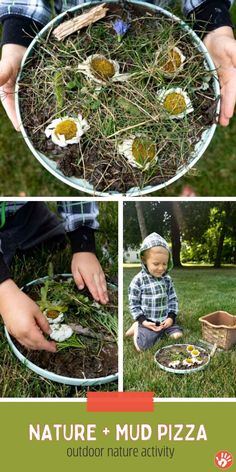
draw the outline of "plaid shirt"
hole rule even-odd
[[[82,226],[88,227],[92,229],[97,229],[99,226],[97,219],[98,213],[98,208],[96,202],[89,202],[85,201],[77,202],[67,202],[57,202],[58,208],[58,212],[63,221],[64,227],[66,232],[71,232]],[[4,226],[5,222],[7,219],[8,215],[14,215],[21,207],[28,202],[0,202],[0,229]]]
[[[0,0],[0,20],[2,20],[10,15],[20,16],[24,16],[42,24],[45,25],[51,20],[53,15],[51,7],[49,1],[41,0],[28,0],[30,1],[14,0],[11,1],[7,0]],[[85,3],[85,0],[56,0],[54,3],[55,9],[55,13],[58,14],[67,10],[77,5]],[[188,15],[206,0],[186,0],[182,1],[184,14],[187,16]],[[156,0],[150,0],[150,3],[161,5],[169,3]],[[228,3],[233,3],[232,0]],[[93,2],[94,0],[90,0]]]
[[[200,1],[202,0],[188,0],[184,1],[184,0],[182,2],[183,7],[183,11],[186,16],[187,16],[191,13],[202,4],[207,0]],[[230,0],[227,2],[229,5],[229,6],[233,4],[234,2],[234,0]],[[226,2],[221,2],[224,3]]]
[[[171,313],[175,317],[178,311],[178,302],[172,279],[167,273],[162,276],[157,278],[150,274],[142,258],[142,269],[133,279],[129,287],[129,306],[131,314],[135,320],[144,317],[151,321],[160,323],[166,319]],[[164,248],[169,252],[169,256],[167,270],[171,270],[173,264],[170,249],[166,240],[157,233],[153,232],[146,237],[143,241],[140,248],[140,253],[141,257],[146,253],[144,252],[155,247],[160,247]]]
[[[178,308],[178,301],[174,286],[171,278],[169,275],[165,275],[160,278],[156,278],[149,274],[144,267],[133,279],[129,287],[129,307],[132,317],[136,320],[143,315],[149,320],[155,322],[161,322],[168,318],[169,313],[173,313],[177,316]]]

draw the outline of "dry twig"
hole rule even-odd
[[[103,4],[95,7],[91,9],[85,13],[78,16],[70,20],[64,22],[56,28],[54,29],[53,34],[57,40],[61,41],[71,34],[105,17],[108,10],[109,9]]]
[[[73,323],[69,323],[69,326],[73,329],[74,333],[88,337],[89,337],[103,341],[111,342],[115,342],[113,337],[108,335],[104,335],[101,333],[95,333],[94,331],[87,327],[82,327],[81,325]]]

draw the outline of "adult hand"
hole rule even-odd
[[[17,131],[19,131],[19,123],[16,115],[15,102],[15,84],[17,75],[20,68],[21,62],[24,54],[26,50],[26,48],[22,46],[14,44],[5,44],[2,48],[2,55],[0,63],[0,95],[3,106],[10,120]]]
[[[80,290],[86,286],[95,300],[103,304],[105,304],[109,301],[108,296],[106,282],[104,273],[98,260],[95,254],[88,252],[79,252],[73,254],[71,265],[71,268],[74,279],[77,286]]]
[[[21,344],[30,349],[37,350],[44,350],[52,352],[56,352],[56,346],[55,342],[46,340],[43,333],[50,334],[51,329],[45,317],[41,312],[37,304],[21,291],[11,279],[8,279],[0,284],[0,312],[7,329],[9,333],[17,339]]]
[[[207,34],[204,39],[204,43],[208,50],[213,60],[219,75],[221,90],[221,106],[219,122],[222,126],[227,126],[231,117],[233,116],[236,99],[236,43],[232,28],[227,26],[223,26]]]
[[[173,320],[172,318],[168,318],[162,322],[160,326],[164,329],[166,329],[172,326],[173,324]]]

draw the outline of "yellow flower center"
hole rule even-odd
[[[155,145],[149,141],[147,140],[143,140],[139,138],[135,138],[132,144],[132,154],[136,162],[142,165],[146,162],[148,161],[148,162],[152,161],[155,157],[156,152]]]
[[[64,135],[65,139],[68,140],[69,140],[75,137],[77,132],[77,128],[76,124],[73,120],[69,119],[67,119],[57,124],[55,128],[55,132],[57,136],[60,135]]]
[[[193,352],[194,346],[190,345],[189,345],[187,347],[187,351],[191,352],[192,350]]]
[[[51,310],[47,311],[47,317],[51,319],[55,319],[59,316],[59,312],[55,310]]]
[[[115,69],[113,63],[108,60],[104,57],[96,57],[98,58],[93,58],[91,61],[91,68],[95,76],[99,78],[99,79],[103,79],[107,80],[113,77],[115,73]]]
[[[187,358],[186,361],[188,364],[193,364],[193,360],[191,358]]]
[[[162,65],[162,69],[166,72],[169,73],[173,73],[180,68],[181,64],[181,57],[178,51],[172,49],[168,51],[168,60]]]
[[[167,95],[164,100],[164,107],[166,111],[167,111],[172,115],[177,115],[184,112],[186,109],[186,104],[185,99],[180,93],[172,92]]]
[[[200,352],[197,350],[192,350],[192,355],[195,356],[199,356]]]

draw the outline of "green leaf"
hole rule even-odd
[[[95,111],[95,110],[99,109],[100,105],[101,105],[101,101],[99,100],[95,100],[97,101],[93,101],[90,105],[90,109]]]
[[[77,80],[76,79],[71,81],[70,81],[66,84],[66,88],[69,90],[77,89],[79,86],[79,84]]]
[[[118,97],[117,102],[119,107],[123,109],[128,113],[132,115],[134,115],[138,116],[140,113],[137,107],[124,98],[122,97]]]
[[[53,264],[51,261],[48,266],[48,275],[51,279],[54,275],[54,271]]]

